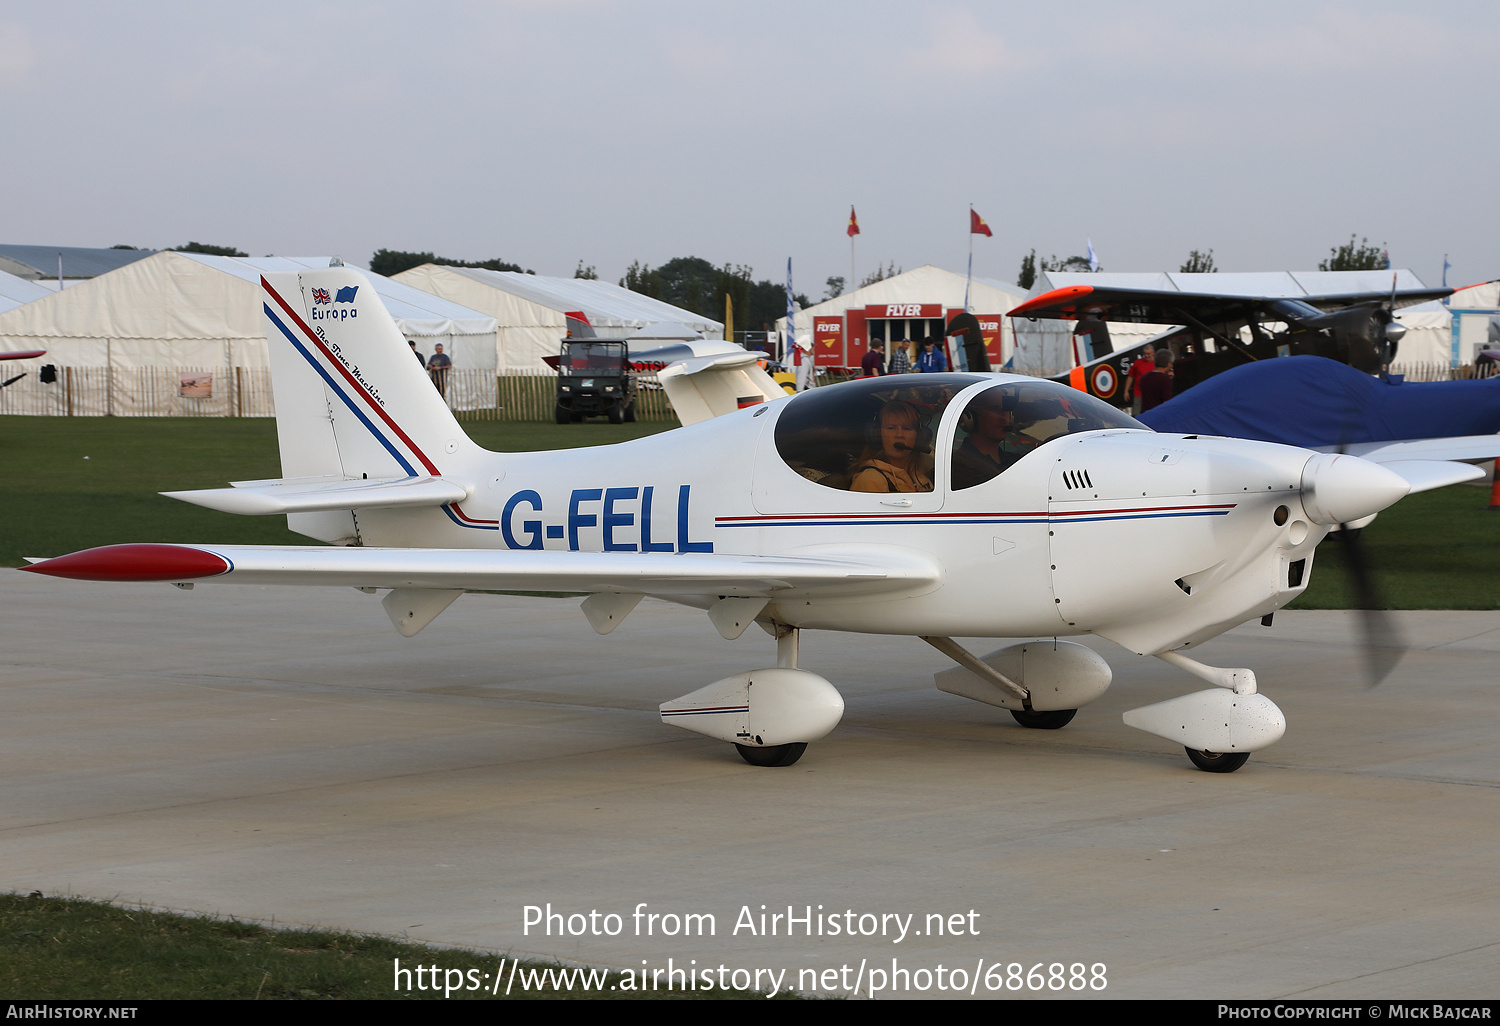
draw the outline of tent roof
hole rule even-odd
[[[191,340],[195,339],[264,338],[258,283],[262,272],[327,268],[329,258],[235,258],[162,251],[144,259],[0,314],[0,335],[48,338]],[[494,318],[370,273],[368,279],[404,334],[412,337],[434,335],[494,335],[497,329]]]
[[[595,327],[633,327],[662,322],[672,322],[688,326],[701,333],[711,330],[723,331],[723,324],[690,311],[601,280],[554,277],[442,265],[443,269],[558,312],[583,311]]]
[[[840,313],[848,309],[874,305],[912,302],[917,296],[928,302],[939,302],[950,308],[960,306],[963,302],[968,279],[963,275],[930,265],[923,266],[904,272],[808,307],[797,314],[798,323],[802,324],[804,315],[819,316]],[[994,279],[975,277],[970,295],[970,308],[981,313],[1003,314],[1020,302],[1027,292],[1015,285]],[[785,316],[777,321],[778,330],[785,330]]]
[[[51,295],[52,291],[27,280],[0,270],[0,312],[11,309],[29,302]]]
[[[369,280],[389,312],[407,335],[429,335],[448,334],[450,323],[458,334],[491,334],[498,329],[494,318],[402,283],[376,274],[364,268],[358,268]],[[248,258],[213,256],[203,254],[179,253],[182,257],[258,285],[262,272],[287,272],[327,268],[330,264],[330,257],[276,257]]]
[[[1174,291],[1241,296],[1263,296],[1275,298],[1300,298],[1305,296],[1338,295],[1361,292],[1390,292],[1392,270],[1370,271],[1299,271],[1180,273],[1158,272],[1045,272],[1038,277],[1031,294],[1036,295],[1059,288],[1079,286],[1161,291]],[[1398,289],[1419,290],[1428,288],[1411,270],[1396,270]]]
[[[133,250],[0,244],[0,269],[4,269],[4,260],[12,261],[26,270],[8,269],[21,275],[33,272],[40,277],[56,279],[59,253],[62,259],[63,278],[91,278],[152,255],[155,250]]]

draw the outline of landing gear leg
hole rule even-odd
[[[777,668],[798,669],[799,645],[799,628],[777,622],[775,625],[777,645]]]

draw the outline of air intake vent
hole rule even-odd
[[[1074,470],[1070,471],[1064,471],[1062,476],[1065,484],[1069,489],[1092,489],[1093,486],[1087,470]]]

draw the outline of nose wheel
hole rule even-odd
[[[1206,772],[1221,773],[1230,773],[1242,767],[1248,760],[1250,753],[1217,753],[1186,748],[1186,753],[1197,768]]]
[[[1053,730],[1062,728],[1070,722],[1076,714],[1076,709],[1063,710],[1043,711],[1010,710],[1012,717],[1021,725],[1028,728]]]

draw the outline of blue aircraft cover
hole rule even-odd
[[[1493,434],[1500,431],[1500,378],[1441,382],[1390,384],[1336,361],[1314,355],[1261,360],[1214,376],[1137,418],[1156,430],[1176,433],[1220,435],[1309,447],[1409,439]]]

